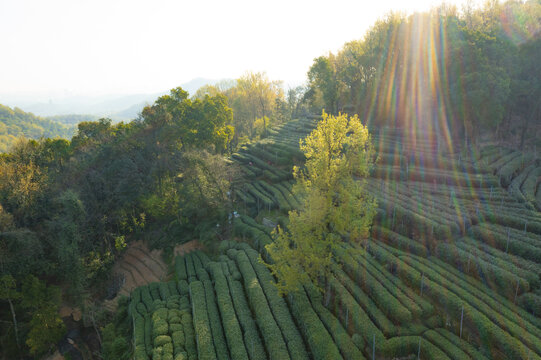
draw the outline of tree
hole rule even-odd
[[[102,347],[102,353],[103,359],[108,360],[127,360],[132,358],[130,349],[130,345],[128,341],[122,335],[115,332],[115,328],[113,323],[110,323],[102,329],[104,340]]]
[[[225,92],[234,110],[234,117],[235,127],[239,130],[239,134],[247,134],[252,138],[256,135],[254,125],[257,119],[263,119],[263,132],[265,133],[269,123],[275,121],[276,107],[276,99],[283,100],[284,96],[281,87],[281,82],[269,80],[265,73],[253,73],[249,72],[238,79],[235,87],[230,89]]]
[[[27,338],[26,343],[30,349],[30,354],[35,355],[40,355],[50,351],[63,336],[65,334],[66,328],[62,320],[59,316],[56,307],[52,306],[43,307],[35,311],[30,322],[31,328]]]
[[[30,349],[30,354],[36,356],[41,355],[51,350],[56,343],[60,340],[65,333],[66,328],[58,313],[58,309],[61,298],[61,294],[60,289],[54,286],[48,286],[42,281],[32,275],[28,275],[22,283],[22,296],[21,305],[32,313],[32,317],[30,323],[30,330],[27,336],[26,343]]]
[[[168,234],[168,238],[183,241],[187,241],[197,237],[202,242],[215,239],[217,234],[221,233],[227,223],[227,216],[231,212],[230,205],[231,182],[238,177],[239,170],[232,164],[228,163],[222,155],[212,154],[203,150],[196,151],[183,151],[177,173],[164,181],[162,186],[155,192],[146,195],[142,200],[144,212],[149,215],[151,221],[157,221],[169,224],[163,230]]]
[[[313,91],[319,91],[322,95],[326,111],[328,111],[332,114],[336,113],[338,106],[339,84],[337,79],[336,62],[336,57],[331,53],[327,56],[322,56],[315,59],[307,74],[310,86]]]
[[[39,209],[36,205],[40,198],[43,194],[47,184],[47,175],[31,158],[28,161],[11,159],[6,161],[0,160],[0,201],[6,210],[13,215],[17,224],[25,226],[32,222],[32,219],[38,215]]]
[[[51,211],[55,214],[52,219],[46,222],[46,228],[49,235],[48,239],[50,243],[51,252],[54,254],[57,276],[69,283],[68,293],[76,297],[80,297],[84,286],[85,275],[81,260],[83,253],[80,248],[83,244],[81,231],[82,225],[82,221],[85,217],[84,207],[77,194],[73,190],[68,190],[52,201]]]
[[[286,99],[289,112],[289,117],[293,119],[298,116],[299,108],[301,105],[306,89],[304,86],[298,86],[294,88],[289,88],[287,92],[287,97]]]
[[[169,95],[160,96],[153,105],[144,108],[142,114],[144,121],[148,126],[156,131],[156,141],[169,146],[165,148],[173,151],[182,148],[208,148],[212,145],[217,153],[225,151],[233,136],[235,130],[231,125],[233,118],[232,109],[228,107],[226,97],[219,93],[214,96],[204,95],[202,99],[188,100],[188,93],[178,86],[177,88],[171,90]]]
[[[467,145],[468,141],[476,143],[483,129],[496,128],[504,118],[505,108],[510,91],[511,82],[507,63],[509,55],[517,52],[510,43],[497,38],[491,34],[480,30],[474,30],[462,29],[462,35],[466,38],[466,42],[457,42],[453,44],[453,56],[462,59],[462,63],[450,83],[451,100],[454,108],[458,109],[458,118],[463,119],[464,139]]]
[[[541,53],[541,36],[535,40],[524,44],[520,49],[519,66],[520,72],[513,83],[512,100],[512,105],[513,113],[517,114],[522,120],[520,135],[520,149],[524,147],[527,132],[530,131],[533,124],[539,124],[541,117],[541,82],[541,66],[538,58]]]
[[[370,135],[357,116],[348,118],[347,115],[330,116],[323,112],[323,119],[318,126],[300,145],[307,159],[304,169],[294,167],[295,185],[293,189],[294,194],[302,199],[301,209],[289,212],[289,225],[287,229],[278,228],[274,243],[265,246],[274,264],[266,264],[278,280],[277,285],[281,294],[293,291],[306,282],[311,281],[318,285],[327,278],[333,262],[332,254],[334,248],[342,242],[358,242],[367,236],[375,213],[376,202],[364,189],[365,181],[361,179],[367,176],[374,163],[375,152]]]
[[[365,56],[362,41],[352,41],[345,44],[337,56],[337,76],[342,85],[341,88],[345,89],[347,93],[342,101],[355,108],[357,104],[356,102],[367,83],[371,75],[370,69],[365,68],[364,59]]]
[[[0,203],[0,232],[11,230],[14,228],[13,216],[9,213],[3,209],[2,205]]]
[[[112,137],[114,128],[110,119],[106,118],[102,118],[97,121],[85,121],[78,124],[78,130],[76,135],[72,139],[72,145],[73,149],[81,150],[90,148],[91,149],[107,141]]]
[[[0,272],[10,274],[17,278],[22,277],[30,273],[47,273],[48,267],[44,260],[44,247],[39,238],[37,233],[26,229],[21,228],[8,231],[0,232]]]

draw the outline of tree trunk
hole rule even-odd
[[[98,340],[101,348],[102,345],[102,341],[100,333],[98,327],[96,323],[95,314],[96,314],[94,309],[93,307],[89,313],[87,313],[90,318],[94,330],[95,330]]]
[[[92,321],[93,327],[97,335],[100,346],[101,348],[102,344],[102,341],[100,333],[95,321],[94,316],[92,316]]]
[[[12,315],[15,333],[16,343],[18,348],[20,349],[20,346],[18,334],[18,326],[14,309],[11,299],[7,299],[10,306],[10,308]]]

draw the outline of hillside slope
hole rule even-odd
[[[34,114],[25,112],[18,108],[11,108],[0,104],[0,152],[7,152],[19,137],[24,137],[33,139],[37,139],[41,137],[50,138],[60,137],[65,138],[70,138],[74,135],[75,127],[62,124],[36,116]]]
[[[335,250],[335,259],[342,266],[333,271],[326,294],[321,294],[311,286],[283,298],[279,297],[268,269],[258,261],[259,256],[266,257],[265,245],[272,241],[270,223],[287,223],[286,212],[300,205],[291,192],[291,164],[302,162],[297,143],[316,125],[312,119],[291,122],[273,130],[270,137],[240,150],[233,158],[240,166],[246,180],[236,188],[234,203],[241,216],[234,219],[234,236],[238,242],[222,242],[219,256],[210,258],[201,252],[175,259],[175,281],[138,288],[132,293],[129,311],[134,322],[135,359],[173,358],[192,359],[299,359],[361,359],[366,358],[389,359],[419,356],[423,359],[541,359],[541,322],[539,318],[540,267],[541,215],[510,194],[486,164],[487,152],[480,161],[450,153],[442,156],[437,141],[419,141],[406,132],[395,129],[374,132],[380,160],[367,184],[367,190],[378,199],[379,208],[371,236],[362,244],[346,244]]]

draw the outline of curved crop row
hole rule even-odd
[[[209,263],[208,267],[213,279],[216,292],[216,298],[221,316],[221,322],[224,327],[224,332],[231,355],[231,359],[247,359],[248,355],[244,344],[243,335],[239,324],[236,315],[231,298],[228,284],[220,263],[213,262]]]
[[[424,293],[437,303],[444,307],[448,313],[456,318],[460,318],[462,309],[463,309],[464,322],[470,331],[475,331],[474,335],[480,339],[486,349],[497,349],[505,354],[510,358],[525,358],[528,353],[528,349],[518,340],[502,329],[476,308],[469,305],[470,301],[475,301],[470,294],[460,291],[461,297],[457,296],[454,292],[449,291],[450,288],[455,289],[453,283],[447,282],[446,287],[440,285],[432,280],[437,279],[442,280],[442,275],[433,274],[428,279],[429,268],[423,267],[424,276],[422,277],[420,272],[381,247],[372,245],[370,248],[370,252],[380,259],[385,261],[394,263],[400,276],[418,289],[423,282],[425,290]],[[481,308],[489,314],[495,309],[502,310],[501,306],[491,307],[486,304]],[[501,315],[495,314],[492,318],[501,324]],[[539,358],[536,354],[532,354],[532,357]]]
[[[471,233],[472,237],[498,249],[503,251],[507,251],[512,254],[517,255],[526,259],[531,260],[537,263],[541,263],[541,248],[526,241],[526,238],[519,238],[511,235],[507,236],[497,231],[491,231],[490,227],[486,226],[475,226],[471,228]]]
[[[520,271],[514,274],[500,267],[496,264],[485,261],[474,252],[468,252],[454,245],[443,243],[439,243],[434,254],[444,261],[454,266],[463,272],[485,282],[490,288],[494,289],[503,295],[512,298],[516,291],[520,294],[530,291],[530,284],[528,280],[522,277]]]
[[[337,259],[345,264],[344,266],[349,275],[353,277],[355,281],[365,293],[369,295],[387,317],[394,322],[398,324],[411,323],[413,317],[411,312],[395,297],[398,293],[393,286],[388,286],[395,293],[393,294],[381,283],[387,281],[384,279],[377,279],[363,266],[358,263],[345,251],[339,251]]]
[[[273,316],[266,298],[260,284],[249,260],[244,252],[232,249],[229,249],[227,252],[230,257],[235,259],[244,280],[244,285],[250,305],[255,317],[256,322],[260,330],[268,352],[271,359],[290,359],[286,345],[281,332]]]
[[[190,291],[190,295],[193,308],[192,308],[194,327],[196,335],[198,359],[201,360],[214,360],[218,358],[215,350],[210,323],[210,321],[207,310],[205,292],[203,283],[199,281],[194,281],[189,284]]]

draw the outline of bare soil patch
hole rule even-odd
[[[145,285],[151,282],[163,281],[167,280],[168,272],[168,268],[162,257],[162,250],[149,250],[146,244],[142,241],[138,241],[130,244],[120,260],[118,260],[113,267],[113,274],[124,279],[123,283],[117,295],[113,300],[104,300],[104,307],[111,311],[115,311],[118,298],[121,295],[129,296],[132,290],[140,286]],[[174,256],[182,255],[195,250],[202,249],[202,245],[195,240],[186,243],[177,245],[174,249]]]

